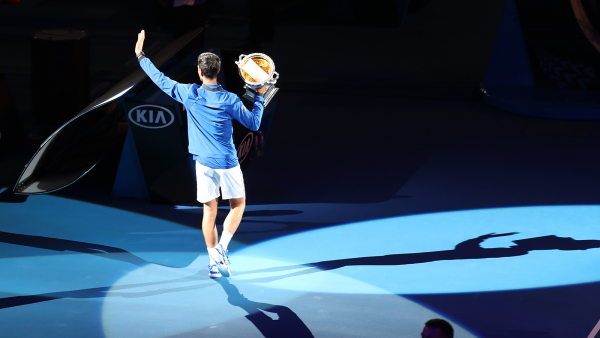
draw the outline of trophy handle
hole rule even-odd
[[[248,55],[242,54],[239,56],[239,60],[236,62],[235,62],[238,66],[242,63],[240,62]]]
[[[273,80],[277,80],[279,78],[279,74],[277,72],[273,72],[272,78]]]

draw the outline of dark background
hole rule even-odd
[[[348,169],[354,164],[355,175],[365,174],[371,164],[407,179],[437,141],[438,135],[415,130],[419,116],[398,108],[394,98],[414,98],[431,100],[478,101],[478,85],[484,78],[505,1],[489,1],[484,4],[476,1],[461,0],[451,3],[434,0],[417,0],[411,2],[406,12],[395,12],[391,1],[293,1],[243,0],[209,1],[203,6],[170,8],[166,2],[131,1],[93,1],[43,0],[21,2],[14,4],[2,3],[1,22],[0,72],[4,72],[8,90],[14,101],[20,124],[24,131],[24,141],[2,153],[2,159],[13,158],[4,165],[1,186],[11,187],[35,149],[60,125],[36,118],[32,84],[32,36],[40,30],[69,28],[86,31],[89,40],[90,100],[95,99],[137,67],[132,50],[138,30],[145,29],[147,33],[145,51],[150,56],[187,30],[205,25],[204,47],[249,52],[262,51],[274,59],[281,77],[278,86],[286,90],[278,95],[278,109],[266,148],[278,162],[267,167],[292,171],[295,180],[276,181],[264,168],[256,168],[257,203],[290,196],[289,188],[297,187],[294,199],[300,201],[329,198],[326,190],[317,194],[301,192],[312,186],[323,188],[325,182],[331,182],[338,189],[345,189],[346,200],[379,200],[389,198],[400,186],[389,186],[385,194],[366,188],[359,194],[346,183],[353,176]],[[75,184],[87,191],[98,190],[109,194],[120,149],[116,149],[114,155],[89,174],[97,177],[87,179],[89,185]],[[404,159],[400,161],[387,155],[406,142],[390,142],[389,137],[427,138],[405,149]],[[316,162],[322,165],[321,175],[305,175],[310,169]],[[336,142],[348,143],[347,147],[332,146]],[[405,130],[418,132],[410,137]],[[377,181],[376,185],[382,188],[385,183]],[[364,154],[369,160],[359,160]]]

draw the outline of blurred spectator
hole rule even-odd
[[[277,4],[275,0],[247,0],[248,11],[248,15],[250,19],[249,30],[249,34],[242,48],[245,49],[261,49],[265,42],[269,42],[274,40],[275,30],[275,8]]]
[[[173,37],[177,38],[197,28],[205,27],[209,16],[209,5],[207,0],[158,0],[158,4],[159,8],[158,15],[159,26],[169,29],[173,31]]]
[[[427,321],[421,335],[422,338],[454,338],[454,332],[453,328],[450,323],[445,320],[441,319],[432,319]]]

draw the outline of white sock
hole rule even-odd
[[[207,248],[209,259],[209,265],[213,265],[216,264],[214,257],[219,257],[219,255],[215,248]]]
[[[226,251],[227,249],[229,244],[233,236],[233,234],[228,231],[224,230],[223,231],[221,235],[221,238],[219,242]]]

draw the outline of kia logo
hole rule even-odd
[[[174,122],[174,114],[169,110],[164,107],[155,105],[140,105],[131,109],[128,114],[128,119],[135,124],[143,128],[156,129],[167,127]]]
[[[237,157],[238,156],[239,163],[242,163],[246,157],[250,152],[253,143],[254,135],[251,131],[242,139],[238,147]]]

